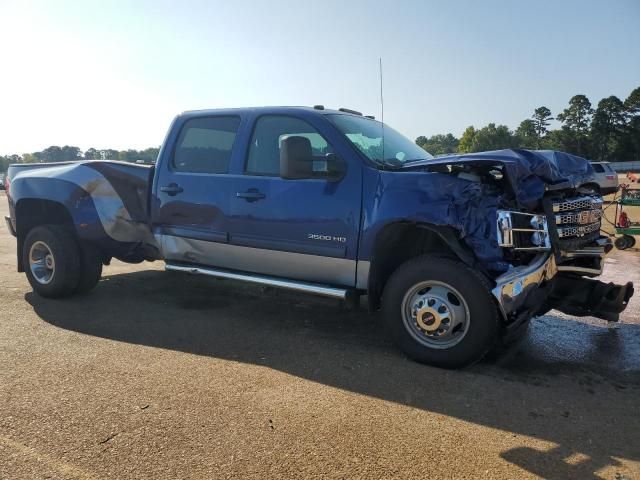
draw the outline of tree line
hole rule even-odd
[[[459,139],[450,133],[416,137],[416,143],[434,155],[465,153],[514,148],[559,150],[600,161],[640,161],[640,86],[632,91],[624,101],[615,96],[610,96],[599,101],[595,110],[588,98],[581,94],[573,96],[565,109],[554,117],[549,108],[542,106],[535,109],[532,116],[522,121],[514,132],[505,125],[490,124],[478,129],[469,125]],[[141,150],[89,149],[83,152],[78,146],[51,146],[41,151],[19,155],[0,156],[0,172],[6,172],[10,163],[34,163],[103,158],[131,162],[141,160],[147,163],[154,163],[160,149],[154,147]],[[559,129],[549,130],[550,122],[556,118],[561,124]]]
[[[130,149],[126,150],[102,149],[90,148],[83,152],[79,147],[71,146],[51,146],[41,151],[17,155],[0,156],[0,172],[6,172],[9,164],[16,163],[36,163],[101,159],[119,160],[129,162],[136,162],[140,160],[146,163],[154,163],[159,153],[159,148],[154,147],[141,150]]]
[[[594,160],[605,161],[640,161],[640,86],[632,91],[624,101],[615,96],[610,96],[599,101],[595,110],[588,98],[581,94],[573,96],[565,109],[554,117],[550,109],[544,106],[535,109],[532,116],[522,121],[514,132],[505,125],[490,124],[478,129],[470,125],[459,139],[450,133],[434,135],[430,137],[420,136],[415,139],[416,143],[432,154],[437,155],[456,153],[465,153],[514,148],[560,150]],[[548,128],[554,118],[562,124],[560,128],[551,130]]]

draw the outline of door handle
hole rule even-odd
[[[264,194],[260,192],[256,189],[249,189],[248,191],[244,192],[237,192],[236,195],[237,198],[242,198],[249,202],[253,202],[265,198],[265,194]]]
[[[176,194],[181,193],[183,192],[183,188],[179,186],[179,185],[175,183],[171,183],[171,184],[164,186],[160,187],[160,191],[166,193],[171,196],[175,196]]]

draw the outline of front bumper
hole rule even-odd
[[[7,227],[9,231],[14,237],[16,236],[16,232],[14,227],[10,216],[5,216],[5,220]]]
[[[537,255],[531,264],[513,268],[496,279],[496,285],[492,292],[497,301],[503,315],[507,319],[530,304],[532,299],[543,285],[551,280],[557,275],[558,271],[554,256],[548,253]]]
[[[528,265],[516,267],[497,278],[492,293],[496,299],[507,325],[524,322],[537,315],[542,315],[552,308],[571,315],[580,316],[591,316],[611,321],[617,321],[621,312],[625,309],[634,291],[633,285],[630,281],[625,285],[617,285],[583,277],[602,274],[605,254],[608,250],[606,243],[600,242],[599,246],[576,251],[566,252],[558,266],[554,254],[545,253],[539,255]],[[586,258],[589,263],[588,267],[583,263]]]

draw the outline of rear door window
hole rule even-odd
[[[186,122],[181,131],[178,139],[172,164],[174,171],[197,173],[223,174],[228,172],[233,147],[240,122],[240,118],[236,116],[221,116],[219,117],[207,117],[191,119]]]

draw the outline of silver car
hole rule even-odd
[[[595,172],[597,184],[599,185],[601,194],[605,195],[613,193],[617,191],[619,185],[617,172],[612,168],[609,162],[592,162],[591,164]]]

